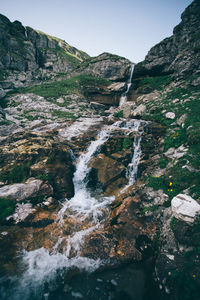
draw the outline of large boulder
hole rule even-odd
[[[97,157],[91,160],[89,165],[92,169],[96,171],[97,175],[97,179],[101,184],[104,190],[106,190],[110,184],[111,186],[114,181],[115,183],[113,187],[112,188],[117,189],[119,184],[120,186],[122,182],[118,182],[117,180],[124,177],[125,173],[125,166],[113,159],[104,155],[105,154],[99,154]],[[94,171],[92,174],[94,175]]]
[[[47,183],[42,181],[43,180],[38,180],[34,178],[29,178],[25,183],[21,183],[9,185],[4,186],[0,188],[0,198],[13,200],[20,201],[28,199],[39,196],[48,196],[52,195],[53,191],[52,187],[48,184]]]
[[[176,218],[187,222],[192,223],[194,222],[195,218],[199,213],[200,215],[200,205],[191,197],[185,194],[180,194],[178,195],[172,199],[171,205],[172,211],[174,215]]]

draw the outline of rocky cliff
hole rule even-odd
[[[153,47],[148,53],[144,61],[138,64],[135,69],[134,77],[138,77],[147,75],[152,76],[164,75],[169,74],[173,74],[177,77],[184,76],[200,72],[199,65],[200,67],[200,17],[200,2],[197,0],[195,0],[186,8],[181,17],[182,20],[181,23],[174,28],[173,35],[170,37],[165,39],[158,44]]]
[[[45,70],[47,69],[57,73],[70,71],[78,64],[85,59],[89,57],[87,54],[71,46],[64,41],[35,30],[29,27],[25,27],[18,21],[10,22],[9,19],[2,15],[0,15],[0,47],[1,51],[0,58],[0,68],[2,76],[8,71],[34,71],[40,68]]]

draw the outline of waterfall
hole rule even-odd
[[[25,29],[24,35],[25,33],[25,37],[27,40],[28,36],[27,31],[27,27],[25,25],[24,29]]]
[[[129,187],[134,184],[137,178],[138,168],[138,167],[142,152],[141,149],[141,142],[142,138],[143,130],[141,127],[141,126],[145,126],[149,123],[148,122],[141,120],[135,120],[133,119],[129,121],[129,128],[131,127],[133,132],[135,132],[134,142],[133,143],[133,148],[134,150],[131,162],[128,165],[126,171],[126,178],[129,180],[127,185],[121,190],[120,194],[126,190]]]
[[[120,102],[119,106],[121,107],[125,102],[126,104],[127,99],[127,95],[129,91],[132,84],[132,78],[134,70],[134,65],[135,64],[131,65],[130,74],[129,78],[127,82],[127,88],[125,92],[121,95]]]
[[[103,195],[92,196],[87,186],[88,180],[88,175],[90,171],[88,164],[93,156],[99,152],[101,147],[115,131],[121,131],[128,135],[135,131],[135,136],[133,144],[134,150],[132,159],[127,168],[126,175],[129,181],[125,189],[136,181],[138,165],[141,154],[141,149],[140,145],[142,136],[142,128],[147,122],[133,119],[128,121],[124,120],[118,121],[111,125],[106,125],[99,133],[96,140],[92,141],[85,152],[77,159],[71,150],[72,159],[76,165],[76,169],[73,180],[75,191],[74,197],[70,200],[66,199],[58,213],[57,218],[58,233],[54,236],[55,242],[53,249],[49,250],[42,248],[31,251],[23,251],[21,261],[22,269],[25,270],[19,278],[9,278],[15,287],[6,292],[6,296],[2,299],[19,300],[22,298],[26,300],[33,299],[33,300],[48,299],[48,293],[45,289],[46,286],[53,288],[56,283],[56,279],[58,275],[62,277],[67,271],[73,267],[90,272],[95,270],[105,263],[99,259],[95,260],[81,255],[82,248],[84,244],[86,236],[95,230],[101,228],[109,213],[109,206],[116,197],[106,197]],[[75,221],[71,231],[65,234],[65,223],[68,218]]]

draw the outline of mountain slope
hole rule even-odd
[[[0,47],[1,51],[0,58],[0,70],[2,74],[9,70],[14,71],[33,71],[39,68],[43,69],[47,69],[54,72],[66,72],[71,70],[80,63],[80,62],[89,57],[87,54],[71,46],[64,41],[35,30],[29,27],[25,27],[18,21],[10,22],[8,18],[0,14]]]
[[[173,35],[170,37],[165,39],[158,44],[153,47],[148,53],[144,61],[140,63],[136,66],[134,76],[137,77],[148,75],[152,76],[157,75],[173,74],[178,77],[200,72],[200,4],[199,0],[195,0],[186,8],[181,17],[182,20],[181,23],[174,28]]]

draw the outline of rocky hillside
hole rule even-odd
[[[200,17],[200,2],[197,0],[195,0],[186,8],[181,17],[182,20],[180,24],[175,27],[172,36],[163,40],[163,41],[153,47],[146,56],[145,60],[136,66],[134,76],[136,77],[148,75],[153,76],[172,74],[177,77],[181,77],[193,74],[199,74],[200,70]]]
[[[119,107],[120,96],[127,88],[127,79],[130,75],[131,62],[121,57],[107,53],[91,58],[57,39],[48,37],[29,28],[24,29],[19,22],[10,23],[7,18],[1,17],[10,45],[23,42],[26,55],[27,68],[17,69],[17,61],[24,63],[18,46],[10,55],[13,64],[8,64],[8,56],[5,51],[1,61],[2,77],[0,95],[1,99],[0,122],[0,214],[1,276],[17,274],[19,263],[19,250],[34,251],[42,247],[52,253],[57,249],[60,255],[64,253],[75,233],[89,230],[78,254],[89,259],[103,259],[105,268],[121,266],[125,263],[136,262],[144,263],[155,279],[158,292],[158,299],[167,300],[198,300],[200,292],[200,192],[200,136],[199,23],[199,1],[194,0],[182,15],[182,21],[174,30],[174,34],[151,49],[143,62],[136,65],[130,90],[125,103]],[[75,183],[73,179],[78,162],[87,152],[88,147],[98,142],[103,136],[98,134],[104,132],[106,127],[108,137],[93,154],[87,165],[88,174],[83,181],[87,181],[87,197],[91,191],[92,197],[100,192],[107,197],[116,197],[106,208],[98,204],[101,225],[91,230],[92,220],[80,217],[76,219],[70,210],[64,216],[63,223],[58,222],[58,214],[65,203],[69,204],[75,193]],[[112,288],[106,286],[111,299],[135,299],[126,282],[120,291],[113,280]],[[128,185],[127,168],[135,163],[132,158],[135,151],[140,154],[136,179]],[[55,74],[61,72],[59,65],[63,58],[63,51],[67,52],[66,68],[63,74]],[[48,75],[48,80],[38,77],[36,81],[32,74],[38,70]],[[64,295],[70,298],[71,288],[63,284],[62,288]],[[40,50],[46,61],[39,61],[36,52]],[[71,247],[70,260],[76,253],[76,247]],[[68,284],[68,279],[77,272],[74,268],[71,275],[64,277]],[[148,299],[156,299],[150,292]],[[11,87],[13,75],[16,79]],[[61,235],[60,243],[56,238]]]
[[[9,19],[2,15],[0,15],[0,45],[1,53],[0,57],[1,65],[0,63],[1,77],[4,77],[8,71],[34,71],[40,68],[45,70],[49,70],[57,73],[70,71],[78,64],[85,59],[89,57],[87,54],[71,46],[64,41],[35,30],[29,27],[25,27],[18,21],[10,22]]]

